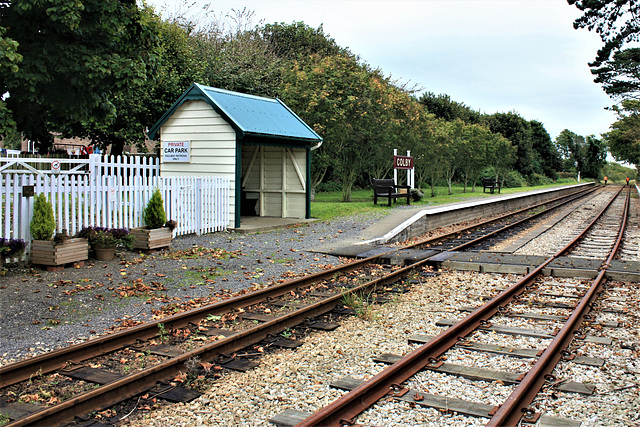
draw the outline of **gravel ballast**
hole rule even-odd
[[[370,216],[356,216],[249,235],[229,233],[181,237],[174,240],[173,251],[144,256],[131,252],[123,252],[117,261],[97,262],[55,273],[36,270],[12,271],[0,279],[0,287],[9,298],[3,298],[0,307],[0,365],[99,335],[117,325],[150,320],[156,310],[169,304],[186,303],[217,293],[227,295],[255,286],[313,272],[343,261],[333,256],[309,252],[337,239],[359,240],[360,233],[389,211]],[[494,293],[516,281],[519,276],[442,271],[436,277],[422,277],[413,290],[384,305],[376,305],[371,319],[347,318],[335,332],[313,332],[304,338],[304,344],[296,350],[276,350],[263,356],[258,367],[245,373],[222,371],[222,377],[211,384],[203,396],[189,403],[171,404],[159,400],[153,411],[135,410],[120,424],[135,426],[267,426],[271,417],[287,409],[312,412],[336,399],[345,392],[330,387],[329,383],[344,376],[365,380],[381,371],[387,365],[373,362],[372,358],[385,352],[403,355],[415,348],[406,338],[415,334],[435,335],[444,329],[435,324],[440,319],[458,319],[464,316],[457,307],[478,305],[480,296]],[[598,391],[591,397],[547,391],[534,405],[548,414],[581,421],[584,426],[617,425],[637,425],[640,406],[637,389],[640,372],[636,362],[640,346],[637,310],[640,303],[640,296],[634,285],[618,283],[610,295],[624,294],[627,313],[608,314],[607,320],[618,320],[622,326],[613,333],[614,346],[591,345],[580,349],[583,355],[606,358],[607,362],[602,369],[566,363],[559,369],[563,377],[594,383]],[[366,426],[463,426],[485,425],[487,419],[469,417],[427,408],[410,408],[406,402],[386,401],[362,414],[357,421]],[[500,403],[514,388],[495,382],[476,382],[425,371],[412,379],[408,387],[422,392],[439,393],[485,403]],[[463,363],[524,372],[531,362],[522,358],[514,365],[512,358],[477,353]],[[541,346],[541,341],[526,336],[509,340],[514,347],[530,348]],[[490,343],[496,335],[482,332],[471,338]],[[569,288],[584,284],[580,279],[564,279],[562,286]],[[503,318],[505,325],[526,327],[526,321]],[[449,357],[462,359],[469,356],[465,350],[455,350]],[[547,314],[560,314],[559,310],[536,309]],[[223,256],[209,249],[221,249],[232,254]],[[522,311],[535,311],[525,306]]]

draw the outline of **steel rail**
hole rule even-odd
[[[630,197],[630,191],[628,191],[623,210],[623,217],[620,223],[616,241],[608,257],[600,268],[598,274],[591,284],[589,289],[563,326],[543,353],[505,401],[498,409],[486,426],[492,427],[505,426],[517,426],[522,418],[532,418],[534,412],[528,408],[545,383],[548,377],[562,357],[563,352],[569,347],[577,331],[590,311],[593,302],[602,289],[606,272],[620,248],[627,222]]]
[[[0,389],[28,379],[35,374],[47,374],[64,367],[70,360],[75,363],[124,348],[137,342],[151,339],[157,336],[160,322],[168,330],[182,328],[209,315],[219,315],[234,309],[243,308],[268,299],[281,296],[301,287],[332,278],[335,274],[351,271],[365,266],[399,249],[414,247],[415,244],[400,248],[395,248],[387,252],[334,267],[328,270],[309,275],[236,297],[133,327],[128,329],[42,354],[32,358],[0,367]],[[450,235],[460,233],[539,206],[569,197],[578,198],[596,189],[589,188],[550,200],[482,223],[467,227],[454,233],[449,233],[424,240],[419,244],[423,244],[449,237]]]
[[[364,284],[270,321],[255,326],[226,338],[191,351],[129,376],[105,385],[55,406],[49,407],[31,415],[17,420],[6,426],[16,426],[52,424],[66,421],[75,415],[106,408],[116,403],[149,390],[158,382],[177,375],[185,362],[190,359],[196,357],[204,361],[213,361],[219,355],[236,351],[304,321],[332,310],[346,294],[355,294],[359,292],[366,292],[377,287],[394,282],[426,263],[428,258],[412,265],[401,268]],[[325,277],[331,277],[338,271],[355,269],[367,261],[371,262],[383,255],[381,254],[353,263],[343,265],[318,275]],[[307,282],[309,276],[286,283],[298,287],[302,286],[299,282]],[[167,325],[167,320],[177,318],[184,322],[185,313],[162,320]],[[257,298],[257,294],[264,294],[258,290],[253,296]],[[251,304],[245,304],[234,307],[238,308]],[[226,302],[212,304],[218,306]],[[264,295],[259,300],[264,300]]]
[[[513,285],[499,294],[487,303],[473,311],[464,318],[441,333],[431,340],[406,355],[397,362],[391,365],[362,384],[313,414],[296,425],[296,427],[317,426],[336,427],[353,423],[354,418],[389,393],[395,385],[400,384],[426,367],[437,362],[438,357],[492,316],[502,307],[512,300],[515,296],[520,294],[541,275],[544,268],[554,260],[570,251],[590,230],[617,196],[618,192],[579,235],[563,248],[543,262],[536,268]]]
[[[155,386],[157,382],[165,381],[178,375],[186,361],[196,357],[202,361],[214,361],[219,355],[234,352],[293,326],[298,325],[308,319],[327,313],[340,303],[345,295],[367,292],[377,287],[396,282],[412,270],[412,266],[406,266],[364,284],[269,321],[252,327],[225,338],[195,349],[146,369],[110,383],[57,405],[49,407],[25,417],[15,420],[5,427],[49,425],[65,422],[77,415],[107,408],[119,402],[144,392]]]
[[[562,200],[559,204],[528,217],[518,221],[523,222],[529,220],[565,205],[575,200],[601,189],[597,187],[585,189],[526,207],[516,211],[505,214],[484,222],[466,227],[462,229],[443,234],[430,238],[403,246],[402,249],[407,249],[421,246],[432,243],[439,240],[443,240],[463,233],[473,229],[493,223],[525,212],[532,209]],[[517,222],[508,225],[497,231],[495,233],[501,232],[518,223]],[[470,246],[478,242],[474,241],[467,246]]]
[[[35,373],[44,374],[63,368],[69,361],[78,362],[123,348],[134,343],[139,340],[148,340],[158,335],[160,322],[168,330],[184,327],[190,323],[198,321],[210,314],[219,315],[234,309],[243,308],[261,302],[266,299],[281,296],[301,287],[332,278],[336,273],[352,271],[375,261],[380,255],[370,257],[341,265],[331,269],[288,281],[274,286],[259,290],[237,297],[207,305],[199,308],[133,327],[128,329],[42,354],[25,360],[0,367],[0,389],[28,379]]]

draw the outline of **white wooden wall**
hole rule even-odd
[[[161,145],[166,141],[190,141],[190,148],[191,154],[190,163],[171,163],[162,162],[160,175],[164,177],[173,176],[214,176],[227,177],[230,182],[228,226],[233,226],[235,211],[235,148],[236,134],[233,128],[206,102],[198,100],[183,103],[162,126],[160,130]]]

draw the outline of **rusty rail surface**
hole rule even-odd
[[[204,361],[213,361],[218,355],[236,351],[311,318],[327,313],[340,304],[345,295],[371,291],[376,288],[399,280],[413,270],[427,263],[426,259],[412,265],[404,267],[364,284],[270,321],[253,327],[161,363],[81,395],[55,406],[46,408],[29,416],[14,421],[6,426],[41,425],[51,425],[69,420],[76,415],[102,409],[146,391],[155,386],[157,382],[171,378],[178,374],[187,360],[196,357]],[[374,262],[381,257],[397,249],[360,260],[254,292],[187,312],[171,316],[158,321],[131,328],[127,330],[58,350],[21,362],[0,368],[0,387],[28,379],[31,374],[39,369],[43,374],[62,368],[70,360],[76,362],[117,350],[134,343],[136,339],[149,339],[158,335],[158,323],[164,323],[166,328],[180,328],[207,315],[223,313],[232,309],[246,307],[269,298],[285,294],[295,289],[333,277],[336,273],[352,271]],[[467,228],[476,228],[482,225],[477,224]],[[484,222],[489,223],[498,220],[494,219]],[[460,250],[460,246],[449,250]],[[431,239],[441,239],[440,235]]]
[[[590,311],[592,303],[600,292],[604,281],[604,276],[612,261],[618,253],[623,237],[628,215],[630,194],[628,190],[623,209],[623,217],[620,224],[616,241],[607,259],[600,268],[597,276],[592,282],[588,291],[574,310],[567,321],[556,335],[548,347],[496,412],[487,425],[496,427],[501,426],[517,426],[523,416],[532,417],[534,412],[528,407],[542,388],[546,381],[547,375],[551,373],[562,356],[562,352],[568,348],[572,341],[575,333],[579,328]]]
[[[487,303],[472,312],[464,318],[429,341],[360,385],[296,425],[296,427],[316,426],[335,427],[352,424],[356,416],[374,404],[389,393],[395,385],[400,384],[431,364],[437,364],[439,356],[452,347],[463,337],[470,333],[496,313],[516,296],[520,294],[541,275],[544,268],[555,259],[567,253],[586,235],[617,197],[622,189],[622,187],[582,232],[567,245],[542,263],[536,268],[513,285],[499,294]]]
[[[179,329],[210,315],[218,315],[234,309],[243,308],[268,299],[281,296],[299,288],[331,278],[336,274],[355,270],[375,262],[384,256],[398,249],[337,266],[328,270],[312,274],[260,290],[192,310],[140,325],[94,339],[39,355],[32,358],[0,367],[0,389],[28,379],[37,373],[46,374],[62,368],[70,361],[78,362],[121,349],[140,340],[148,340],[158,336],[159,324],[163,323],[166,329]],[[596,189],[585,189],[563,196],[471,226],[459,231],[438,236],[404,247],[408,248],[428,243],[496,221],[548,203],[566,198],[575,199]]]

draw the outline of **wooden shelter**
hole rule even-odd
[[[254,215],[283,218],[310,218],[310,151],[320,146],[322,138],[317,134],[280,100],[255,96],[209,87],[194,83],[174,104],[149,131],[149,138],[154,139],[159,132],[161,148],[161,176],[229,176],[231,184],[231,193],[229,227],[239,228],[243,215]]]

